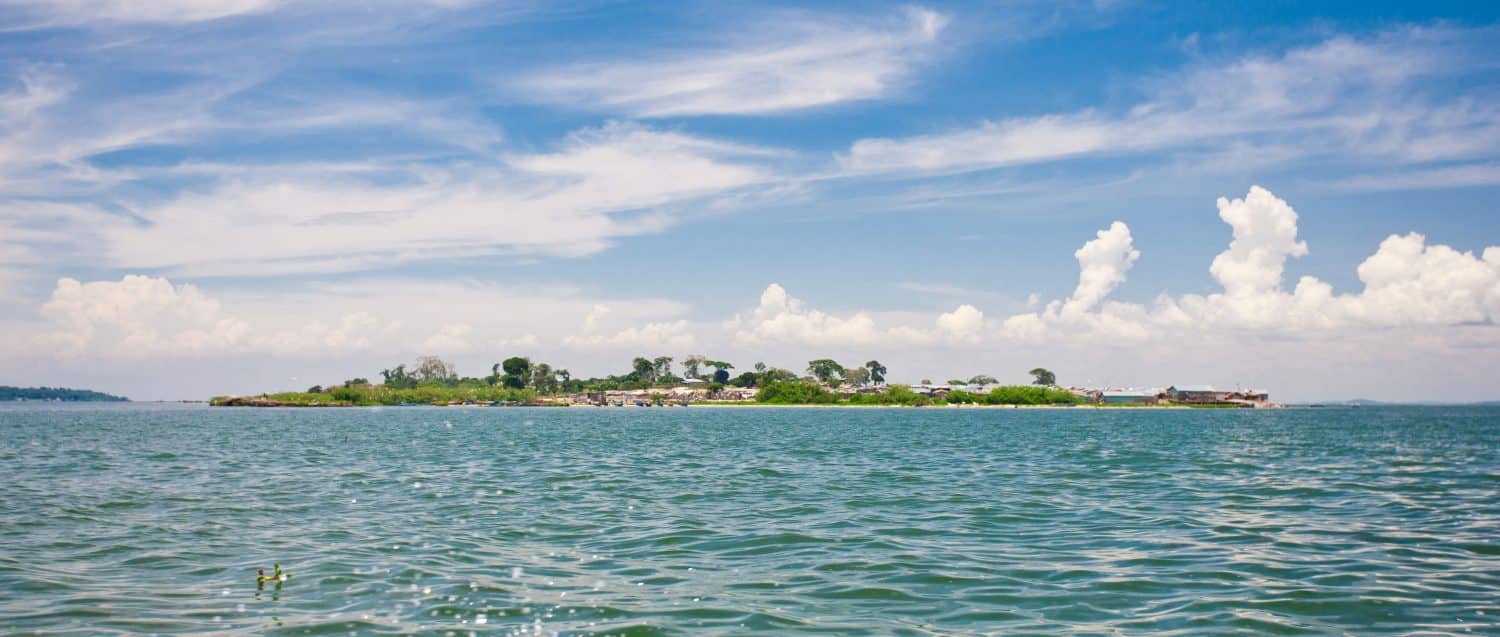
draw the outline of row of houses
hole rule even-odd
[[[758,392],[757,388],[725,387],[716,391],[711,391],[705,387],[688,385],[679,387],[626,390],[613,390],[583,393],[567,396],[564,400],[570,404],[613,406],[671,404],[703,402],[733,402],[754,400]]]
[[[1088,401],[1101,404],[1139,404],[1143,405],[1168,404],[1236,404],[1247,407],[1272,407],[1268,392],[1261,390],[1220,390],[1208,385],[1175,385],[1164,388],[1130,389],[1111,388],[1107,389],[1070,388],[1068,389]]]
[[[1175,385],[1164,388],[1089,388],[1071,387],[1065,388],[1088,403],[1103,404],[1133,404],[1146,405],[1169,404],[1236,404],[1248,407],[1264,407],[1273,406],[1266,391],[1260,390],[1220,390],[1208,385]],[[917,393],[938,398],[946,397],[951,391],[960,390],[976,394],[986,394],[1000,385],[975,385],[961,386],[916,384],[909,387]],[[853,388],[841,391],[848,393],[867,390]],[[871,391],[880,391],[885,388],[878,388]]]

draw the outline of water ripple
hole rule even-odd
[[[702,409],[477,409],[243,410],[141,405],[57,407],[0,406],[0,628],[15,633],[440,634],[1054,634],[1498,634],[1500,623],[1500,410],[1471,408],[1253,411]],[[256,589],[254,570],[278,561],[293,575],[284,585]]]

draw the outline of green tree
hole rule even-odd
[[[861,387],[870,383],[870,373],[868,369],[864,367],[849,368],[844,370],[844,376],[846,381],[853,386]]]
[[[505,386],[517,389],[526,387],[531,376],[531,361],[524,357],[511,357],[504,360],[501,364],[504,374],[502,381]]]
[[[723,384],[728,382],[730,376],[727,370],[734,369],[733,365],[724,361],[704,361],[704,364],[715,369],[715,372],[711,375],[712,382]]]
[[[1056,385],[1056,378],[1054,373],[1044,368],[1037,367],[1031,370],[1027,373],[1035,377],[1032,384],[1048,386]]]
[[[652,360],[644,357],[635,357],[632,363],[633,372],[632,373],[636,380],[640,382],[650,383],[654,381],[656,377],[656,366]]]
[[[873,384],[880,385],[885,383],[887,368],[879,362],[875,360],[867,361],[864,366],[869,372],[869,379]]]
[[[416,387],[417,383],[417,379],[406,372],[406,364],[401,364],[392,369],[382,370],[383,384],[388,387],[400,389],[408,389]]]
[[[555,375],[549,364],[543,363],[538,363],[533,366],[532,372],[533,382],[533,387],[540,393],[555,393],[557,380]]]
[[[807,373],[828,386],[837,387],[844,379],[844,367],[836,361],[829,359],[816,359],[808,362]]]
[[[946,384],[953,386],[966,386],[967,382],[963,380],[959,379],[949,379]]]
[[[998,379],[984,374],[980,374],[972,377],[967,381],[967,384],[972,385],[994,385],[999,383]]]

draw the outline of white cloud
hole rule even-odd
[[[273,9],[282,3],[278,0],[2,0],[0,5],[15,5],[27,8],[33,13],[59,23],[70,24],[93,22],[141,22],[186,23],[206,21],[232,16],[260,13]]]
[[[1082,313],[1092,310],[1120,284],[1124,282],[1126,273],[1140,256],[1140,252],[1133,247],[1133,239],[1128,228],[1123,222],[1114,221],[1108,229],[1099,231],[1095,239],[1084,244],[1075,254],[1080,266],[1079,282],[1072,296],[1062,307],[1061,312],[1065,314]]]
[[[1091,110],[989,121],[961,130],[900,138],[873,138],[857,140],[839,160],[847,173],[922,172],[959,172],[1085,156],[1136,153],[1166,149],[1234,148],[1239,145],[1273,146],[1300,156],[1346,153],[1357,159],[1379,157],[1398,162],[1422,162],[1492,156],[1500,141],[1500,111],[1491,100],[1468,101],[1430,97],[1423,84],[1433,77],[1469,75],[1494,67],[1472,51],[1482,49],[1477,43],[1493,37],[1493,29],[1404,28],[1361,40],[1341,36],[1276,56],[1253,55],[1230,63],[1190,70],[1148,84],[1146,99],[1121,114]]]
[[[1500,184],[1500,164],[1486,163],[1482,164],[1465,164],[1376,175],[1362,175],[1337,181],[1333,185],[1343,190],[1374,191],[1458,188],[1491,186]]]
[[[790,296],[782,286],[773,282],[763,291],[758,304],[748,318],[742,320],[738,317],[730,324],[737,328],[733,339],[741,345],[752,345],[763,342],[773,342],[815,344],[862,344],[874,342],[880,335],[873,321],[866,313],[856,313],[847,317],[841,317],[805,307],[802,301]]]
[[[541,294],[466,281],[440,283],[386,279],[355,280],[338,284],[264,292],[252,289],[210,295],[191,284],[176,284],[165,278],[129,275],[117,281],[82,282],[64,277],[41,309],[39,322],[17,326],[17,333],[33,335],[33,353],[77,360],[204,358],[229,355],[342,356],[365,351],[454,354],[491,357],[509,350],[534,350],[544,343],[538,332],[559,343],[573,323],[601,303],[555,287]],[[665,320],[572,344],[602,347],[688,347],[696,341],[688,322]],[[613,299],[608,302],[621,322],[682,313],[685,306],[676,302],[647,299]],[[441,304],[411,304],[410,298],[444,298]]]
[[[721,114],[767,114],[882,97],[896,88],[923,59],[945,25],[946,17],[929,10],[912,8],[892,24],[871,22],[845,16],[788,15],[730,47],[665,53],[645,59],[567,66],[525,79],[518,88],[522,94],[566,105],[581,104],[595,109],[623,112],[644,117]]]
[[[982,312],[972,305],[965,304],[950,312],[942,314],[935,320],[938,333],[955,342],[970,342],[977,341],[984,326],[984,317]]]
[[[977,340],[984,324],[983,313],[972,305],[962,305],[953,311],[939,315],[930,326],[899,325],[881,328],[870,314],[862,312],[841,316],[810,308],[802,301],[789,295],[781,285],[772,282],[763,292],[755,309],[747,315],[738,315],[725,323],[735,345],[746,347],[775,344],[826,346],[870,345],[891,346],[933,343],[937,341],[970,342]]]
[[[253,336],[249,325],[224,313],[219,303],[189,285],[175,286],[167,279],[130,275],[117,282],[106,281],[83,283],[71,278],[60,279],[50,299],[41,309],[42,314],[56,329],[47,336],[64,355],[77,355],[92,351],[128,358],[157,358],[231,351],[241,347]]]
[[[249,346],[254,349],[287,355],[295,355],[325,353],[340,353],[371,348],[374,336],[390,325],[382,326],[381,322],[367,312],[353,312],[342,317],[331,325],[315,319],[302,326],[273,331],[269,337],[251,339]]]
[[[1292,207],[1264,188],[1253,186],[1244,199],[1218,199],[1219,216],[1232,228],[1233,238],[1228,248],[1214,259],[1209,270],[1225,291],[1207,295],[1162,296],[1152,305],[1101,301],[1124,277],[1125,270],[1138,254],[1130,246],[1128,230],[1118,222],[1078,252],[1082,272],[1077,293],[1065,303],[1056,300],[1039,312],[1011,316],[1003,322],[1000,336],[1011,339],[1142,340],[1186,331],[1267,334],[1296,339],[1326,338],[1332,329],[1345,333],[1365,329],[1443,327],[1500,322],[1500,247],[1488,247],[1481,256],[1442,245],[1428,245],[1421,234],[1391,235],[1356,270],[1365,289],[1355,294],[1336,294],[1330,284],[1310,276],[1301,277],[1290,293],[1282,286],[1286,259],[1307,254],[1308,246],[1297,237],[1298,215]],[[1121,235],[1125,240],[1106,240],[1106,235]],[[1105,264],[1100,272],[1089,272],[1101,262]]]
[[[473,331],[472,326],[460,323],[443,325],[439,330],[422,343],[423,350],[438,353],[461,351],[470,347],[469,336]]]
[[[185,194],[163,204],[142,207],[135,212],[150,223],[125,222],[93,227],[103,238],[108,265],[125,268],[162,268],[194,274],[265,274],[269,272],[316,272],[369,269],[412,260],[443,259],[504,252],[572,256],[596,253],[616,238],[661,230],[673,221],[660,207],[751,185],[767,175],[747,160],[758,152],[700,138],[624,125],[615,125],[574,135],[560,153],[511,156],[507,172],[427,170],[422,182],[384,185],[345,175],[319,175],[317,180],[295,173],[228,180],[208,191]]]
[[[582,335],[564,337],[562,343],[565,347],[577,349],[632,349],[654,351],[678,351],[695,346],[697,342],[692,326],[687,320],[649,323],[638,327],[628,327],[610,335]]]
[[[1210,267],[1210,272],[1230,296],[1246,296],[1265,293],[1280,287],[1286,258],[1304,256],[1307,252],[1306,243],[1297,240],[1297,214],[1287,203],[1260,186],[1252,186],[1246,198],[1231,200],[1221,197],[1217,201],[1220,218],[1233,229],[1233,238],[1227,250],[1216,257]]]

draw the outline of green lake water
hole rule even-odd
[[[25,634],[180,633],[686,634],[1500,634],[1500,408],[1406,408],[1247,410],[1129,410],[528,408],[242,409],[131,405],[0,406],[0,632]],[[292,578],[258,591],[255,570],[279,562]]]

